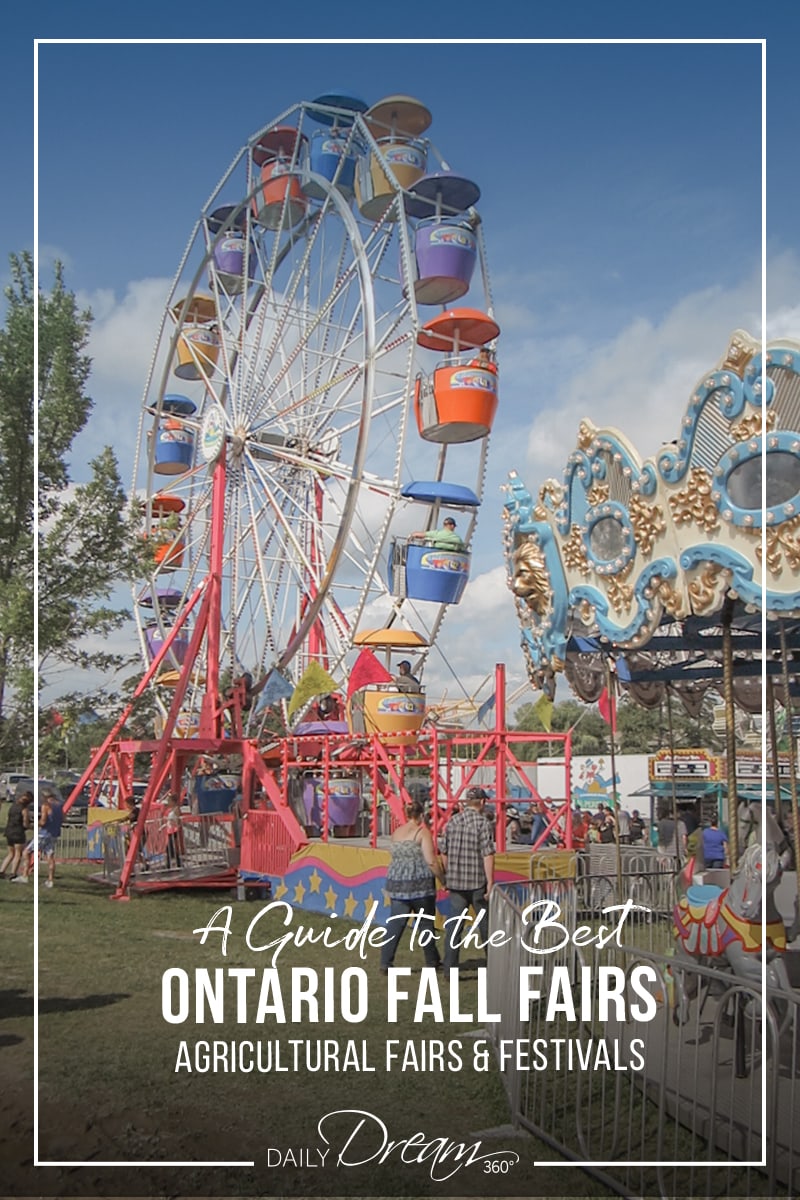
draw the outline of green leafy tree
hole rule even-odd
[[[29,253],[10,257],[11,284],[5,289],[6,303],[5,325],[0,332],[0,757],[6,765],[22,759],[29,748],[33,705],[32,639],[33,627],[33,478],[34,380],[33,376],[34,320],[33,265]]]
[[[52,290],[38,294],[38,375],[34,381],[34,275],[30,254],[11,255],[11,285],[6,289],[7,309],[5,325],[0,334],[0,672],[0,734],[4,739],[1,756],[7,760],[13,738],[23,750],[31,742],[34,722],[33,503],[33,400],[35,392],[38,411],[38,512],[39,668],[57,664],[106,669],[118,666],[123,659],[109,652],[104,641],[128,616],[109,604],[115,584],[133,575],[142,552],[138,531],[140,514],[128,506],[113,452],[107,447],[90,463],[89,481],[73,487],[67,459],[75,439],[89,419],[93,403],[86,390],[92,363],[85,352],[91,324],[91,312],[79,310],[74,294],[65,287],[62,264],[55,264]]]
[[[65,288],[61,264],[56,263],[53,291],[39,295],[39,371],[38,375],[39,459],[39,630],[40,669],[50,662],[103,670],[118,668],[126,659],[107,651],[103,641],[129,617],[128,612],[107,605],[117,582],[132,577],[140,556],[139,511],[129,509],[113,451],[107,446],[90,463],[90,479],[72,489],[67,456],[78,433],[84,428],[94,405],[85,390],[92,364],[85,351],[92,319],[89,310],[79,311],[74,294]]]
[[[647,709],[630,700],[621,700],[617,707],[617,721],[616,744],[617,752],[627,754],[652,754],[665,744],[666,719],[660,709]]]
[[[715,716],[714,711],[715,706],[721,704],[721,697],[715,692],[710,690],[704,695],[699,713],[695,717],[687,711],[679,699],[673,698],[671,703],[672,711],[673,734],[676,748],[704,748],[715,753],[725,752],[725,739],[724,728],[714,729]],[[669,746],[666,712],[665,708],[663,746]]]
[[[608,726],[594,708],[573,700],[569,700],[555,704],[551,716],[551,732],[564,732],[573,729],[572,754],[589,755],[608,752],[610,746]],[[513,728],[530,732],[546,732],[532,702],[522,706],[515,714]],[[560,743],[519,744],[513,748],[520,760],[529,761],[548,756],[555,750],[560,753]]]

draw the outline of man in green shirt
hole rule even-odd
[[[418,532],[410,535],[415,538],[424,538],[426,545],[436,549],[449,550],[462,553],[466,548],[463,540],[456,531],[456,522],[452,516],[446,516],[443,521],[441,529]]]

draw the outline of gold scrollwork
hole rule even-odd
[[[696,467],[691,470],[686,488],[670,497],[669,501],[676,525],[682,525],[694,522],[709,533],[720,525],[719,513],[712,497],[712,482],[707,469]]]
[[[541,486],[539,490],[538,503],[534,515],[537,520],[545,519],[547,514],[545,513],[541,516],[538,515],[540,509],[547,507],[549,500],[549,506],[554,510],[559,508],[562,503],[564,496],[564,486],[553,479],[547,479]]]
[[[659,577],[652,578],[651,583],[653,594],[660,602],[664,609],[673,617],[681,618],[686,615],[684,602],[681,595],[668,580]]]
[[[580,422],[577,439],[577,445],[581,450],[586,451],[590,448],[596,432],[596,427],[590,422],[584,419]]]
[[[762,414],[759,412],[745,418],[736,424],[731,426],[731,435],[737,441],[743,442],[762,434]],[[774,410],[770,409],[766,411],[764,424],[767,432],[775,428],[776,414]]]
[[[800,568],[800,541],[797,536],[800,531],[800,515],[774,526],[768,526],[766,530],[766,564],[769,571],[776,576],[782,572],[784,555],[788,569],[796,571]],[[755,554],[760,562],[762,558],[761,531],[753,529],[752,533],[759,536],[755,548]]]
[[[742,330],[736,330],[732,335],[725,355],[721,363],[721,370],[731,370],[742,378],[747,364],[760,349],[760,344],[746,332]]]
[[[606,578],[604,582],[610,602],[616,613],[622,612],[630,607],[633,597],[633,586],[625,581],[632,571],[629,565],[624,571]]]
[[[569,535],[562,544],[562,550],[564,562],[567,567],[578,570],[583,575],[588,577],[591,573],[591,568],[588,561],[588,557],[580,526],[573,524]]]
[[[590,507],[595,507],[605,503],[609,500],[610,488],[609,484],[604,482],[595,482],[587,494],[587,502]]]
[[[656,537],[664,533],[666,525],[662,508],[658,505],[648,505],[641,497],[634,494],[629,500],[628,509],[637,545],[644,555],[650,555]]]
[[[583,625],[588,627],[593,624],[595,616],[595,608],[588,599],[583,599],[577,607],[576,614]]]
[[[715,611],[721,603],[727,590],[729,572],[718,564],[708,564],[691,582],[688,589],[694,612],[698,614]]]
[[[515,596],[524,601],[528,608],[539,616],[544,616],[550,604],[551,592],[549,574],[543,553],[537,542],[530,538],[515,550],[512,556],[512,568],[511,589]]]

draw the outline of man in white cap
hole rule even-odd
[[[488,901],[494,882],[494,844],[490,825],[484,814],[487,793],[480,787],[470,787],[467,791],[463,810],[451,817],[440,840],[440,850],[446,873],[446,886],[450,894],[451,917],[456,917],[473,909],[477,922],[482,922],[482,940],[486,939],[488,922]],[[444,962],[445,970],[458,966],[460,943],[467,930],[453,924],[448,926]]]

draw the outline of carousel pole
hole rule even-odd
[[[789,687],[788,652],[784,623],[779,620],[779,629],[784,697],[784,707],[789,727],[788,745],[789,759],[789,781],[794,841],[795,868],[798,894],[800,898],[800,812],[798,808],[798,799],[796,775],[796,759],[792,725],[792,708]]]
[[[783,823],[783,809],[780,778],[775,711],[775,698],[772,677],[767,673],[766,679],[767,711],[771,752],[771,761],[775,802],[775,815],[781,827]],[[791,729],[789,735],[791,739]]]
[[[672,808],[672,815],[674,826],[674,852],[678,870],[682,866],[678,836],[678,817],[677,796],[675,774],[675,759],[674,755],[675,747],[670,686],[668,681],[665,686],[668,733],[670,749],[670,777]]]
[[[619,831],[619,805],[616,776],[616,674],[610,659],[606,659],[606,684],[608,692],[610,709],[609,714],[610,743],[612,799],[614,822],[618,902],[623,904],[621,847]]]
[[[495,737],[496,741],[495,784],[495,836],[498,850],[502,853],[506,851],[506,801],[507,797],[506,780],[507,765],[505,732],[506,728],[506,687],[505,664],[500,663],[495,666]]]
[[[723,643],[723,694],[725,709],[726,746],[727,805],[730,869],[734,872],[737,866],[739,854],[738,837],[738,802],[736,768],[735,710],[733,687],[733,655],[731,626],[732,618],[732,605],[727,602],[722,617]]]

